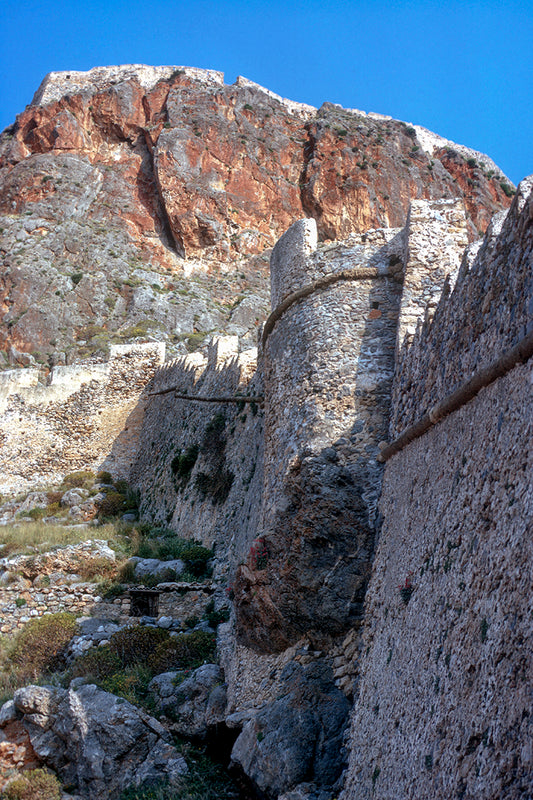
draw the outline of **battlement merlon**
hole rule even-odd
[[[311,264],[310,257],[317,247],[317,228],[315,219],[303,219],[294,223],[277,242],[272,252],[270,261],[271,277],[271,303],[273,310],[290,294],[311,282]]]
[[[407,239],[407,253],[397,339],[397,353],[413,339],[418,322],[423,322],[426,315],[432,315],[439,301],[446,282],[454,284],[468,240],[467,216],[462,200],[412,200],[406,225]]]

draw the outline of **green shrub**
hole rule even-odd
[[[76,619],[73,614],[67,612],[53,613],[31,621],[16,635],[9,653],[9,659],[17,673],[18,678],[23,681],[35,680],[43,674],[61,669],[64,665],[64,649],[76,632]]]
[[[105,579],[99,582],[99,591],[103,599],[108,600],[112,600],[123,595],[128,588],[121,583],[122,582]]]
[[[203,497],[210,496],[214,504],[219,504],[225,502],[231,489],[234,479],[234,474],[226,469],[211,474],[200,472],[196,477],[195,484],[197,489]]]
[[[37,507],[31,509],[23,514],[28,517],[34,521],[38,521],[49,515],[48,509],[46,508]]]
[[[68,489],[73,488],[91,488],[94,482],[95,477],[93,471],[78,471],[66,475],[63,480],[63,484],[62,485]]]
[[[188,763],[189,770],[185,775],[178,777],[171,787],[166,781],[156,786],[151,785],[137,788],[130,787],[120,796],[120,800],[237,800],[241,796],[237,788],[227,774],[223,767],[215,763],[207,756],[203,750],[189,743],[183,743],[178,747]]]
[[[225,607],[217,611],[211,610],[213,611],[206,612],[205,617],[208,623],[212,628],[216,628],[220,624],[228,621],[230,617],[230,613],[229,608]]]
[[[96,477],[99,482],[106,484],[112,484],[113,480],[111,473],[107,471],[101,471],[97,473]]]
[[[136,665],[135,667],[117,672],[101,680],[100,685],[104,690],[116,695],[122,697],[133,704],[141,704],[146,706],[149,701],[148,685],[153,676],[151,672],[147,667],[140,665]],[[150,704],[152,711],[156,707],[153,701]]]
[[[133,626],[135,627],[126,628],[116,632],[110,638],[109,648],[118,656],[123,667],[131,666],[135,664],[146,664],[149,658],[159,645],[165,642],[171,638],[168,632],[164,629],[141,626]]]
[[[216,643],[214,634],[202,631],[195,631],[190,634],[176,637],[169,637],[167,641],[162,642],[150,656],[147,664],[154,674],[159,674],[167,671],[183,669],[195,669],[206,661],[212,661],[215,655]]]
[[[111,649],[110,645],[102,645],[104,646],[91,648],[84,654],[76,659],[71,671],[73,677],[89,677],[98,681],[111,676],[122,669],[122,663],[120,657]]]
[[[185,563],[189,572],[196,577],[200,577],[207,573],[208,569],[208,561],[212,558],[213,554],[211,550],[193,541],[186,541],[182,548],[179,556]]]
[[[171,463],[171,469],[176,486],[182,488],[186,485],[190,478],[192,470],[198,457],[199,452],[199,448],[197,444],[192,444],[184,452],[178,451]]]
[[[502,190],[507,197],[511,197],[515,194],[515,190],[508,184],[502,181],[501,183],[500,181],[500,186]]]
[[[126,499],[124,494],[114,491],[109,491],[100,503],[99,510],[99,515],[100,519],[105,518],[115,517],[123,513],[126,509]]]
[[[185,341],[186,347],[189,352],[194,352],[198,350],[203,343],[206,337],[206,332],[196,332],[186,336]]]
[[[13,780],[3,792],[1,797],[7,800],[61,800],[61,785],[56,776],[44,769],[36,769],[25,772]]]
[[[188,571],[195,577],[200,577],[208,574],[208,562],[213,556],[213,552],[196,541],[178,537],[171,531],[156,528],[152,530],[152,538],[145,534],[138,536],[133,547],[133,554],[141,558],[156,558],[163,560],[182,559],[185,563]]]

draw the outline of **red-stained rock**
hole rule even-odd
[[[260,288],[264,300],[257,317],[263,318],[267,309],[266,265],[256,260],[298,217],[315,216],[321,239],[336,239],[374,227],[403,225],[411,198],[463,197],[470,217],[472,238],[486,228],[492,213],[509,205],[510,182],[489,160],[463,148],[434,147],[431,154],[415,129],[392,119],[346,110],[326,102],[319,111],[286,101],[243,79],[227,87],[218,74],[189,69],[162,69],[148,81],[141,67],[120,67],[73,74],[59,73],[45,80],[34,101],[0,137],[0,253],[4,261],[0,299],[6,315],[0,327],[0,346],[43,355],[70,347],[73,339],[87,342],[92,353],[106,337],[123,336],[141,320],[175,336],[219,327],[220,314],[244,291]],[[197,280],[201,290],[190,315],[176,311],[172,293],[190,294],[187,275],[200,269]],[[206,322],[191,326],[189,316]],[[94,331],[87,341],[87,327]]]

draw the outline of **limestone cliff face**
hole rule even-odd
[[[119,342],[147,334],[164,339],[179,353],[186,351],[181,339],[215,330],[246,336],[252,344],[258,322],[267,315],[267,258],[261,256],[297,218],[315,217],[320,239],[341,239],[369,228],[403,226],[411,198],[464,198],[470,216],[472,232],[485,229],[493,212],[509,204],[510,183],[489,159],[422,130],[391,119],[325,103],[320,110],[287,101],[242,78],[227,86],[221,73],[189,68],[129,66],[94,69],[86,73],[55,73],[45,78],[32,103],[0,137],[0,250],[4,263],[0,286],[0,303],[5,315],[0,328],[0,345],[14,364],[29,360],[20,354],[33,354],[42,361],[58,350],[65,358],[96,353],[113,341]]]

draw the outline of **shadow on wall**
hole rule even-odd
[[[260,504],[262,444],[262,410],[260,402],[249,400],[261,393],[261,378],[256,372],[256,350],[236,354],[237,337],[220,337],[210,349],[208,360],[196,353],[165,366],[157,373],[145,415],[139,451],[131,473],[131,483],[141,494],[140,510],[144,518],[177,531],[183,537],[197,539],[210,548],[216,543],[219,561],[223,561],[225,570],[245,551],[253,538]]]
[[[145,414],[149,399],[150,393],[153,389],[154,378],[143,391],[137,403],[127,416],[122,429],[113,441],[110,452],[106,455],[97,470],[109,471],[114,479],[124,479],[129,481],[132,469],[136,461],[145,418]]]

